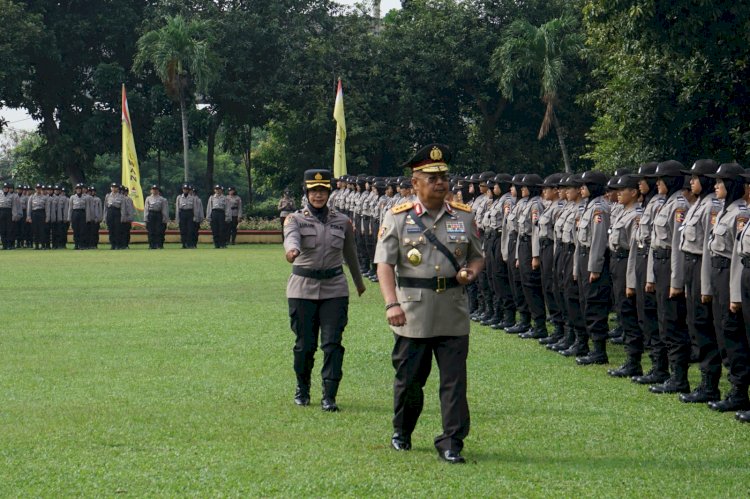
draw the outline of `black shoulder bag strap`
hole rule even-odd
[[[451,251],[441,242],[438,239],[424,224],[416,213],[414,209],[411,209],[408,214],[415,223],[423,232],[428,241],[434,245],[436,249],[445,255],[454,267],[457,273],[461,270],[461,266]]]

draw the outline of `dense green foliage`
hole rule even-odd
[[[455,149],[454,169],[460,173],[480,170],[553,172],[568,164],[572,169],[632,167],[643,161],[675,158],[689,164],[698,157],[745,161],[750,153],[749,101],[750,7],[745,2],[688,0],[664,3],[653,0],[412,0],[375,23],[366,7],[346,8],[330,0],[102,1],[0,0],[0,105],[26,108],[40,123],[40,138],[23,143],[12,160],[0,160],[0,174],[31,182],[40,177],[53,181],[94,181],[103,174],[101,156],[119,154],[119,88],[123,82],[128,86],[130,107],[143,176],[167,185],[183,176],[174,171],[182,160],[190,161],[189,177],[204,193],[213,182],[240,183],[223,176],[221,162],[228,158],[242,175],[241,195],[250,201],[262,201],[287,186],[297,188],[302,169],[330,166],[334,146],[333,103],[336,78],[343,79],[347,113],[349,170],[354,173],[395,174],[417,144],[442,140]],[[171,56],[179,52],[181,41],[191,40],[181,66]],[[176,37],[160,36],[172,33],[178,19],[187,31]],[[190,58],[204,60],[199,68],[190,68]],[[180,121],[186,124],[187,141],[182,139]],[[187,155],[180,150],[183,142],[192,145]]]
[[[607,377],[604,366],[583,368],[530,342],[474,325],[468,371],[472,426],[464,453],[470,463],[454,468],[438,462],[431,439],[441,431],[435,367],[425,390],[425,410],[414,435],[414,451],[399,454],[390,449],[393,369],[389,361],[393,338],[384,321],[383,303],[375,284],[360,298],[352,297],[345,344],[344,378],[338,400],[343,412],[327,415],[314,405],[303,409],[293,405],[292,344],[284,289],[290,269],[279,245],[188,251],[168,247],[165,251],[2,252],[4,278],[0,285],[7,311],[0,334],[0,497],[130,496],[437,497],[736,497],[747,495],[750,451],[749,427],[702,407],[686,406],[670,396],[655,396],[639,385]],[[613,362],[622,361],[622,347],[610,348]],[[319,351],[313,381],[319,384]]]

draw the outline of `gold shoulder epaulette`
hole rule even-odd
[[[411,202],[407,202],[396,206],[391,209],[392,213],[395,214],[401,213],[410,210],[415,205]]]
[[[462,211],[471,213],[473,211],[472,210],[470,206],[466,204],[453,201],[452,201],[448,203],[454,208]]]

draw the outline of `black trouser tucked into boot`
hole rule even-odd
[[[122,225],[121,218],[121,212],[119,208],[110,207],[107,211],[106,223],[108,228],[110,245],[112,249],[116,249],[120,248],[122,243],[121,238]]]
[[[622,307],[626,297],[626,283],[627,265],[629,254],[629,250],[621,249],[610,254],[610,263],[609,267],[611,272],[613,309],[616,313],[618,318],[618,325],[624,329],[623,322],[623,314]]]
[[[149,248],[154,249],[163,248],[164,241],[165,225],[162,221],[162,213],[158,211],[151,211],[147,213],[146,224],[148,236]]]
[[[720,375],[721,369],[721,357],[719,353],[713,314],[712,305],[701,303],[701,275],[702,255],[685,253],[685,291],[687,323],[692,345],[697,350],[701,371]]]
[[[74,240],[74,249],[82,249],[87,246],[86,237],[86,231],[87,227],[86,222],[86,209],[76,209],[72,211],[71,218]]]
[[[660,338],[664,342],[670,366],[680,365],[686,369],[689,364],[691,351],[691,343],[686,321],[687,312],[684,293],[669,299],[669,292],[671,281],[671,250],[653,250],[654,260],[653,266],[655,279],[657,308]]]
[[[609,328],[608,323],[612,283],[609,264],[610,256],[609,250],[605,250],[604,262],[599,279],[589,282],[590,273],[588,269],[589,248],[579,246],[578,277],[583,299],[583,311],[587,335],[593,342],[601,342],[607,340]]]
[[[226,214],[224,210],[218,209],[214,209],[211,213],[211,220],[210,220],[213,242],[215,248],[222,248],[226,246],[225,240],[226,226],[225,218]]]
[[[392,363],[396,371],[394,383],[394,411],[393,424],[395,432],[408,437],[412,434],[423,407],[424,398],[423,389],[431,370],[432,356],[434,355],[440,371],[440,397],[443,433],[435,438],[435,447],[440,451],[452,450],[459,452],[463,449],[463,441],[470,431],[470,416],[466,393],[467,384],[466,363],[469,345],[469,336],[444,336],[428,338],[408,338],[394,334],[395,342],[392,354]]]
[[[498,297],[501,310],[497,315],[502,317],[507,320],[514,320],[516,311],[516,306],[509,280],[508,266],[502,258],[501,245],[501,238],[499,234],[493,240],[493,252],[494,256],[493,260],[492,289],[493,294]]]
[[[232,245],[236,244],[236,240],[239,220],[239,216],[232,216],[232,219],[229,225],[229,238]],[[283,233],[283,227],[282,230]]]
[[[712,278],[714,293],[712,303],[719,350],[724,364],[729,369],[728,378],[732,385],[747,386],[750,382],[750,352],[743,313],[734,314],[729,310],[730,300],[730,260],[722,257],[711,257],[712,271]],[[743,275],[748,271],[744,268]],[[743,289],[743,294],[747,292]]]
[[[532,245],[530,236],[520,235],[518,255],[519,263],[519,272],[522,285],[522,290],[535,327],[545,328],[546,312],[542,283],[541,270],[532,268]]]
[[[86,225],[86,242],[85,246],[88,248],[97,248],[99,241],[99,236],[100,224],[96,222],[88,222]]]
[[[515,265],[516,260],[515,253],[516,243],[519,235],[515,232],[509,235],[508,246],[509,246],[507,266],[509,274],[509,280],[517,309],[520,315],[519,322],[529,322],[530,312],[524,296],[519,269]]]
[[[294,351],[294,370],[297,377],[298,384],[306,385],[309,390],[311,373],[314,365],[314,355],[318,347],[318,340],[324,355],[321,375],[323,383],[330,382],[337,387],[342,377],[342,366],[345,349],[342,345],[343,332],[348,321],[348,296],[321,300],[288,299],[290,321],[292,330],[296,336]]]
[[[185,248],[190,248],[194,247],[194,242],[195,236],[194,232],[195,226],[193,221],[194,215],[193,210],[180,210],[179,215],[179,225],[182,247]]]
[[[12,208],[0,208],[0,239],[3,249],[8,249],[13,247],[15,239],[15,224],[12,220]]]
[[[33,242],[36,247],[43,245],[45,240],[45,233],[47,229],[46,225],[46,212],[43,208],[38,210],[32,210],[31,216],[32,222],[32,226]]]
[[[658,314],[655,294],[646,292],[645,288],[647,277],[647,265],[649,246],[637,249],[636,268],[636,300],[639,325],[643,335],[643,339],[645,347],[650,349],[650,357],[655,368],[666,372],[667,368],[666,364],[667,360],[666,348],[659,335],[658,318]]]
[[[544,294],[544,300],[548,312],[550,321],[557,326],[561,326],[564,322],[564,317],[561,304],[556,287],[555,270],[555,264],[557,256],[553,239],[540,239],[540,253],[542,287]]]

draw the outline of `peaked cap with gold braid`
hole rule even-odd
[[[330,170],[320,169],[312,169],[304,171],[304,188],[307,190],[317,187],[323,187],[329,190],[331,189],[331,181],[332,175]]]
[[[448,162],[452,159],[452,154],[447,145],[435,143],[425,146],[415,153],[413,157],[401,166],[411,168],[413,172],[435,173],[448,172]]]

